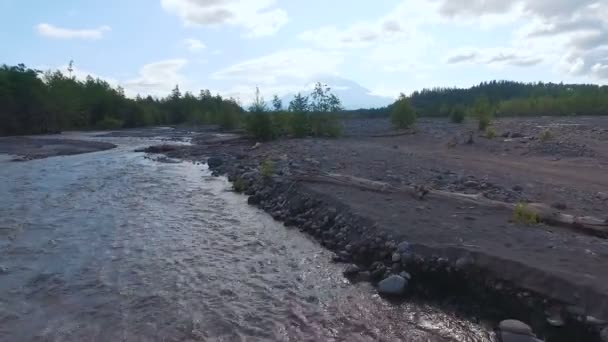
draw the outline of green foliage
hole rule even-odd
[[[485,131],[485,136],[486,138],[491,139],[495,138],[497,134],[496,133],[495,129],[492,127],[487,127]]]
[[[109,117],[105,117],[104,119],[98,122],[97,121],[96,127],[99,129],[106,130],[115,129],[119,129],[123,127],[123,121],[122,121],[118,119]]]
[[[239,193],[241,193],[245,191],[247,187],[245,181],[241,178],[236,178],[236,179],[233,183],[233,190]]]
[[[412,127],[415,123],[417,118],[414,110],[411,106],[408,100],[403,93],[397,101],[393,106],[391,117],[391,121],[394,127],[398,129],[404,129]]]
[[[466,110],[463,105],[458,105],[448,111],[450,112],[449,113],[450,121],[454,123],[463,123],[465,119],[466,115]]]
[[[547,129],[540,133],[540,135],[539,138],[541,142],[546,142],[552,139],[553,136],[550,130],[548,129]]]
[[[493,115],[492,114],[492,108],[487,97],[486,96],[482,96],[476,99],[474,107],[472,109],[472,114],[478,121],[478,129],[481,131],[485,131],[489,126],[492,120]]]
[[[260,174],[266,179],[270,178],[274,175],[275,171],[275,167],[273,162],[269,160],[264,160],[260,165]]]
[[[341,133],[341,127],[337,112],[342,109],[340,100],[334,95],[330,93],[330,88],[318,82],[310,98],[297,93],[289,104],[287,113],[279,109],[283,107],[278,97],[274,95],[273,104],[274,111],[269,113],[266,105],[257,88],[253,104],[249,108],[250,113],[248,119],[248,131],[256,138],[262,140],[268,140],[283,136],[290,135],[300,138],[308,136],[329,137],[338,137]]]
[[[281,99],[275,94],[273,97],[272,101],[273,109],[275,112],[279,112],[282,111],[283,107]]]
[[[187,122],[201,124],[217,124],[228,129],[236,127],[239,123],[242,109],[233,99],[224,99],[219,96],[212,96],[208,90],[202,91],[200,96],[196,97],[187,92],[183,94],[177,85],[168,97],[158,99],[150,97],[144,98],[138,96],[134,99],[126,98],[123,89],[119,87],[114,88],[105,81],[88,77],[83,81],[71,76],[71,71],[68,76],[58,71],[43,72],[28,68],[24,65],[12,66],[1,65],[0,70],[0,135],[45,133],[71,129],[112,129],[153,125],[179,124]],[[74,70],[72,61],[68,70]]]
[[[540,222],[538,215],[532,210],[529,207],[526,203],[518,203],[515,207],[513,213],[513,221],[516,223],[531,225],[536,224]]]
[[[247,130],[254,138],[263,141],[273,140],[277,135],[275,131],[271,116],[268,112],[267,106],[263,98],[260,94],[259,88],[256,87],[256,90],[254,102],[249,106],[249,114],[247,120]]]

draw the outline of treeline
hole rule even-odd
[[[467,89],[457,88],[441,88],[425,89],[412,93],[409,98],[411,104],[421,116],[448,116],[458,107],[471,111],[480,100],[487,101],[489,106],[496,116],[568,115],[608,115],[608,86],[580,84],[530,83],[523,83],[508,81],[490,81]]]
[[[177,86],[167,97],[159,99],[151,97],[131,99],[126,97],[122,88],[118,87],[114,88],[108,82],[90,77],[83,81],[57,71],[44,73],[21,64],[16,66],[1,65],[0,70],[0,135],[52,133],[72,129],[110,129],[157,125],[189,123],[204,124],[217,124],[227,128],[233,128],[238,126],[244,111],[234,100],[211,95],[208,90],[203,90],[196,96],[188,92],[182,95]]]

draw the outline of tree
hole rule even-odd
[[[309,100],[308,96],[304,96],[299,93],[294,96],[294,97],[292,101],[290,101],[288,109],[290,112],[301,113],[307,112],[309,109]]]
[[[273,97],[272,102],[273,108],[275,112],[280,112],[282,109],[283,105],[281,100],[276,93]]]
[[[258,139],[263,141],[272,140],[275,136],[271,119],[267,112],[268,111],[266,103],[261,95],[258,87],[256,87],[255,97],[253,102],[248,109],[250,113],[247,122],[247,126],[248,132]]]
[[[408,98],[402,93],[399,98],[395,103],[392,110],[391,115],[391,121],[394,127],[398,129],[404,129],[412,127],[415,123],[417,118],[414,110],[410,104]]]

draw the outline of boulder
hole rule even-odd
[[[501,342],[542,342],[542,341],[532,336],[528,335],[514,334],[515,333],[505,332],[500,332]]]
[[[515,334],[533,336],[533,332],[532,328],[528,325],[518,320],[511,319],[507,319],[500,322],[499,324],[499,328],[501,332],[507,332]]]
[[[399,275],[392,275],[381,281],[378,285],[378,289],[379,293],[386,295],[391,295],[396,296],[404,294],[406,290],[408,285],[408,281],[403,277]]]

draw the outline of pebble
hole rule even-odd
[[[386,295],[402,295],[405,293],[408,283],[408,282],[404,277],[397,275],[392,275],[381,281],[378,285],[378,289],[379,293]]]
[[[397,247],[398,252],[402,254],[411,252],[410,245],[407,241],[402,241],[404,242],[399,243]]]
[[[507,332],[515,334],[532,336],[533,334],[532,328],[528,325],[520,321],[512,319],[508,319],[500,322],[499,324],[499,328],[501,332]]]
[[[396,263],[400,261],[401,259],[401,254],[396,252],[394,254],[393,252],[392,259],[393,263]]]

